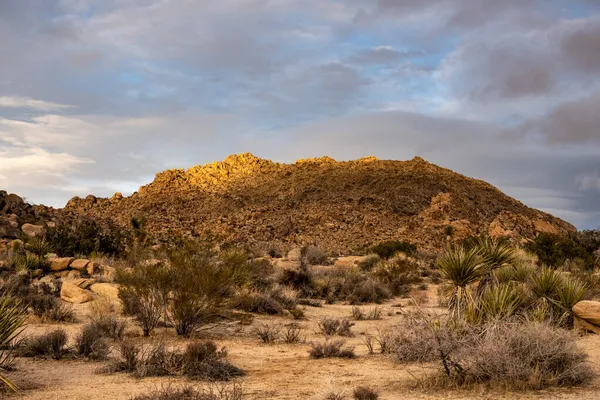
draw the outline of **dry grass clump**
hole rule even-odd
[[[56,360],[62,359],[65,355],[69,354],[70,349],[67,345],[68,339],[66,332],[62,329],[58,329],[36,337],[29,338],[25,338],[18,343],[17,348],[17,354],[22,357],[50,357]]]
[[[189,343],[183,352],[168,350],[163,343],[141,346],[125,341],[119,347],[120,359],[102,371],[108,373],[127,372],[138,378],[153,376],[182,375],[192,379],[205,379],[213,381],[227,381],[235,377],[243,376],[245,372],[226,360],[227,354],[225,348],[219,349],[213,341]]]
[[[92,360],[101,360],[106,359],[110,351],[108,345],[104,339],[104,331],[97,325],[92,323],[85,325],[80,334],[75,341],[75,347],[79,356],[91,359]]]
[[[378,400],[379,396],[376,390],[370,387],[364,386],[360,386],[356,388],[355,387],[353,394],[353,398],[356,400]]]
[[[332,318],[325,318],[320,321],[318,325],[320,330],[324,335],[329,336],[337,335],[346,337],[353,336],[351,329],[355,324],[351,322],[346,319],[341,320]]]
[[[328,256],[326,252],[322,249],[316,246],[308,246],[301,249],[301,255],[303,259],[310,265],[323,265],[327,264],[328,260]]]
[[[363,260],[359,262],[358,267],[361,271],[366,272],[370,272],[376,264],[380,261],[381,261],[381,257],[379,255],[375,254],[368,254]]]
[[[437,361],[442,372],[435,378],[439,384],[465,386],[476,384],[482,384],[514,390],[540,389],[556,386],[578,386],[590,382],[594,376],[593,370],[587,361],[587,354],[576,347],[576,338],[572,333],[545,323],[493,322],[478,327],[416,318],[407,325],[400,328],[391,346],[398,362],[415,362],[426,363]]]
[[[190,386],[180,387],[168,386],[158,389],[146,394],[135,396],[130,400],[244,400],[244,393],[242,387],[235,384],[231,386],[216,386],[214,385],[202,387],[196,387]]]
[[[279,339],[281,330],[278,326],[267,324],[256,327],[255,332],[257,336],[261,339],[263,343],[269,344],[274,342]]]
[[[285,343],[290,344],[299,343],[303,341],[302,333],[302,329],[299,324],[295,323],[287,324],[285,328],[282,335],[282,339]]]
[[[273,315],[280,314],[283,310],[282,305],[272,298],[261,292],[255,289],[248,289],[244,288],[237,292],[233,298],[231,304],[233,308],[247,312]]]
[[[382,311],[379,307],[375,307],[371,309],[367,312],[365,312],[358,307],[354,306],[351,311],[352,317],[356,320],[380,320],[382,315]]]
[[[30,296],[30,306],[34,314],[40,318],[42,322],[75,322],[75,315],[71,305],[63,303],[61,300],[50,294],[40,294],[38,295]]]
[[[347,358],[349,359],[356,358],[356,354],[354,353],[354,349],[350,348],[343,348],[345,341],[343,340],[327,340],[322,343],[311,343],[311,348],[309,351],[310,358],[314,359],[329,358]]]

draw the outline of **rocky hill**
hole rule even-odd
[[[553,216],[531,208],[504,194],[488,183],[470,178],[432,164],[418,157],[408,161],[389,161],[368,157],[353,161],[338,162],[328,157],[300,160],[292,164],[277,163],[246,154],[228,156],[224,161],[191,168],[170,170],[157,174],[155,180],[127,198],[118,193],[109,199],[90,196],[71,199],[64,210],[101,218],[109,217],[126,227],[132,217],[146,217],[149,233],[158,241],[166,241],[174,232],[186,235],[197,235],[208,230],[224,236],[228,240],[253,244],[274,242],[318,245],[332,251],[346,253],[387,239],[407,239],[426,247],[441,247],[449,240],[459,240],[470,235],[510,236],[515,241],[531,238],[541,231],[552,232],[575,231],[573,226]]]

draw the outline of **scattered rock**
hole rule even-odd
[[[76,259],[70,263],[69,267],[76,270],[80,271],[87,270],[87,267],[90,262],[90,260],[84,259]]]
[[[68,274],[67,273],[67,278],[70,279],[74,279],[81,278],[81,274],[80,271],[76,270],[70,270]]]
[[[574,326],[577,328],[596,333],[600,333],[600,302],[596,301],[590,301],[587,300],[576,303],[572,310],[574,314]]]
[[[118,286],[114,284],[106,283],[96,283],[91,285],[90,289],[93,293],[110,298],[111,299],[118,300]]]
[[[51,262],[50,269],[52,271],[63,271],[69,268],[69,265],[73,262],[74,258],[70,257],[65,257],[61,258],[54,258],[49,261]]]
[[[97,263],[93,261],[90,261],[87,265],[86,270],[88,275],[90,275],[90,276],[94,274],[96,270],[98,270],[100,265]]]
[[[93,279],[82,278],[79,278],[75,279],[69,280],[70,284],[71,284],[83,289],[89,289],[92,285],[96,283],[97,282]]]
[[[22,225],[21,230],[25,235],[29,237],[33,237],[40,236],[44,234],[45,228],[43,225],[35,225],[28,223]]]
[[[60,298],[68,302],[78,304],[85,303],[92,300],[92,295],[87,291],[81,288],[74,284],[69,279],[63,282],[61,289]]]

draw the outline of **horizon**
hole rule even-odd
[[[417,156],[439,166],[491,184],[510,197],[572,223],[580,230],[600,228],[600,30],[600,3],[587,0],[518,1],[468,0],[397,1],[383,0],[227,0],[216,3],[179,0],[33,0],[0,2],[0,180],[0,188],[39,204],[63,207],[73,196],[109,197],[117,191],[129,196],[166,169],[193,167],[225,159],[226,155],[248,152],[278,162],[326,156],[342,161],[371,156],[386,160],[409,160]]]

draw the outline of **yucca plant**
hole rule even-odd
[[[43,265],[44,257],[52,250],[50,245],[45,238],[41,237],[33,237],[29,239],[26,245],[26,249],[37,257],[38,265]]]
[[[18,387],[6,376],[3,373],[4,368],[10,360],[11,354],[11,345],[13,340],[22,332],[24,323],[26,319],[26,308],[22,306],[21,301],[8,294],[2,294],[0,297],[0,384],[12,391],[18,391]]]
[[[494,272],[495,279],[499,284],[503,284],[508,283],[514,280],[515,276],[515,272],[514,268],[510,266],[506,266],[498,269]]]
[[[487,267],[488,271],[481,281],[478,288],[478,293],[481,294],[485,289],[489,285],[496,282],[494,271],[500,268],[510,266],[517,258],[514,248],[510,246],[510,244],[497,241],[490,238],[480,238],[476,240],[476,244],[474,247],[478,252],[483,262]]]
[[[17,272],[33,271],[38,268],[39,263],[37,257],[29,253],[18,253],[13,256],[9,261],[10,266]]]
[[[513,280],[517,282],[527,282],[532,275],[537,271],[534,265],[529,263],[518,260],[511,265],[514,271]]]
[[[515,286],[511,284],[500,284],[487,287],[477,299],[469,308],[466,316],[470,323],[482,323],[490,321],[497,321],[506,319],[514,316],[524,302],[521,291],[517,290]]]
[[[556,296],[553,301],[554,305],[558,308],[561,313],[559,320],[563,321],[564,325],[571,327],[573,326],[573,314],[572,309],[574,305],[586,298],[587,294],[587,285],[575,278],[564,278],[556,290]]]
[[[443,275],[452,282],[453,288],[450,294],[448,302],[451,314],[455,318],[461,317],[468,304],[472,303],[473,299],[468,286],[476,282],[488,271],[484,263],[483,265],[478,249],[465,250],[462,246],[454,249],[448,249],[445,254],[438,259],[437,266]]]
[[[543,265],[542,268],[536,273],[531,275],[529,282],[529,286],[534,295],[539,299],[545,301],[549,301],[555,298],[558,290],[563,281],[563,277],[559,271]]]

